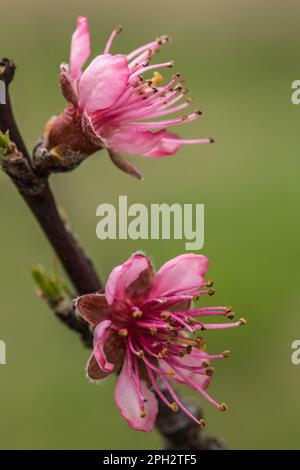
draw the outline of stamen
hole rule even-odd
[[[208,375],[209,377],[213,375],[215,371],[215,368],[213,367],[208,367],[206,370],[207,377]]]
[[[121,329],[120,329],[118,333],[121,337],[127,337],[128,335],[128,330],[125,328]]]
[[[171,316],[169,312],[165,311],[163,311],[162,313],[161,311],[160,318],[163,320],[168,320],[170,317]]]
[[[228,406],[224,403],[222,403],[219,405],[219,409],[223,412],[227,411],[228,410]]]
[[[122,27],[121,26],[117,26],[111,34],[107,42],[103,53],[105,54],[109,53],[110,50],[114,41],[115,37],[122,31]]]
[[[202,365],[203,368],[207,369],[210,365],[211,364],[207,361],[203,361],[201,365]]]
[[[135,318],[141,318],[143,314],[143,312],[139,309],[135,307],[133,309],[132,317]]]
[[[174,61],[169,61],[169,62],[157,64],[143,66],[143,73],[160,68],[172,68],[174,65]],[[134,78],[140,74],[140,71],[138,70],[131,74],[130,79]]]
[[[161,376],[161,381],[164,383],[175,402],[189,417],[199,424],[202,425],[202,420],[198,420],[188,409],[181,401],[169,383],[165,378]]]
[[[230,355],[230,350],[225,350],[222,354],[224,358],[228,358]]]
[[[174,402],[170,404],[170,408],[175,412],[178,412],[178,404],[177,406],[176,402]]]
[[[225,315],[228,319],[232,320],[234,317],[235,316],[233,312],[229,312],[231,313],[228,313]]]

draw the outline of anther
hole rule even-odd
[[[183,357],[185,356],[186,352],[186,351],[184,348],[182,351],[181,349],[178,353],[178,356],[182,358]]]
[[[206,426],[206,423],[204,419],[200,419],[199,422],[199,424],[202,428]]]
[[[175,61],[170,61],[169,66],[168,64],[168,68],[170,68],[174,67],[175,63]]]
[[[145,351],[142,350],[138,351],[137,355],[139,358],[143,358],[144,356],[144,352]]]
[[[172,77],[172,79],[179,79],[181,75],[180,73],[175,73]]]
[[[163,35],[163,36],[156,38],[157,43],[160,45],[166,44],[167,43],[171,41],[171,40],[167,35]]]
[[[205,285],[208,287],[212,287],[214,285],[214,281],[213,280],[210,280],[206,281]]]
[[[168,375],[170,376],[174,376],[175,374],[175,372],[171,369],[170,368],[167,372]]]
[[[174,329],[173,328],[170,332],[169,330],[169,333],[172,339],[173,337],[173,339],[177,338],[178,334],[179,334],[178,330]]]
[[[150,327],[149,329],[151,334],[154,336],[157,335],[158,330],[157,329],[156,327]]]
[[[206,375],[210,377],[211,376],[214,374],[215,370],[215,368],[213,367],[208,367],[206,370]]]
[[[118,333],[121,337],[127,337],[128,335],[128,331],[125,327],[124,329],[120,329]]]
[[[192,351],[192,347],[193,346],[190,345],[186,346],[186,350],[185,348],[186,354],[190,354]]]
[[[240,326],[241,325],[244,325],[248,322],[243,318],[242,317],[239,321]]]
[[[145,411],[141,411],[140,417],[143,418],[147,417],[146,416],[146,415]]]
[[[161,312],[160,317],[162,320],[168,320],[170,317],[170,313],[166,311],[162,311],[164,312]]]
[[[215,290],[211,289],[208,290],[208,295],[211,296],[215,294]]]
[[[135,318],[141,318],[143,314],[144,313],[140,310],[136,310],[132,313],[132,317]]]
[[[210,362],[204,361],[203,361],[201,365],[202,365],[202,367],[206,369],[207,368],[208,368],[210,364],[208,363]]]
[[[178,405],[174,402],[170,404],[170,408],[175,412],[179,411],[178,410]]]
[[[209,138],[210,143],[214,143],[215,141],[215,139],[213,138]]]
[[[197,322],[194,318],[189,316],[190,317],[186,317],[186,321],[189,325],[194,326]]]
[[[205,339],[203,335],[198,335],[196,339],[195,340],[198,344],[202,344],[205,343]]]
[[[193,112],[198,115],[199,115],[199,116],[203,114],[204,113],[200,110],[198,109]]]
[[[123,26],[119,25],[115,28],[116,33],[118,34],[122,32],[122,27]]]
[[[230,354],[230,351],[228,350],[226,350],[222,353],[224,358],[228,358]]]
[[[174,91],[178,92],[182,92],[183,89],[181,85],[177,85],[174,87]]]
[[[167,324],[165,328],[167,332],[171,334],[175,331],[177,331],[175,328],[168,324]]]
[[[235,314],[233,312],[229,312],[231,313],[228,313],[224,316],[227,316],[225,317],[231,320],[234,319]]]
[[[232,312],[233,308],[234,307],[229,306],[228,307],[224,307],[226,308],[224,309],[226,313],[228,313]]]
[[[228,410],[228,406],[224,403],[221,403],[219,407],[219,409],[223,412],[227,411]]]
[[[189,103],[192,103],[193,102],[193,98],[191,97],[189,97],[185,100]]]

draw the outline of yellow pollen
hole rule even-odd
[[[163,79],[164,80],[162,75],[157,71],[156,70],[153,74],[153,76],[151,80],[152,85],[158,85],[163,83]]]
[[[175,374],[175,372],[171,369],[170,368],[167,372],[168,375],[170,376],[174,376]]]
[[[156,327],[151,327],[150,330],[151,335],[154,336],[156,335],[158,331]]]
[[[118,334],[122,337],[127,337],[128,335],[128,331],[125,327],[124,329],[119,330]]]
[[[230,354],[230,351],[228,350],[226,350],[222,353],[224,358],[228,358]]]
[[[234,307],[229,306],[225,308],[225,311],[228,313],[232,312],[233,308]]]
[[[203,361],[201,365],[202,365],[203,368],[208,368],[210,365],[211,364],[207,361]]]
[[[134,311],[132,315],[134,319],[135,318],[141,318],[143,314],[144,313],[140,310],[135,310],[137,311]]]
[[[212,376],[214,374],[215,370],[215,368],[213,367],[208,367],[206,370],[207,377],[208,376]]]
[[[227,313],[226,316],[228,319],[232,320],[234,317],[235,316],[233,312],[229,312],[231,313]]]
[[[145,411],[141,411],[141,415],[140,413],[141,418],[145,418],[146,416],[146,415]]]
[[[179,411],[178,410],[178,407],[176,403],[174,402],[170,404],[170,408],[175,412]]]
[[[228,410],[228,406],[224,403],[221,403],[219,407],[219,409],[223,412],[227,411]]]
[[[189,325],[194,326],[196,324],[196,320],[192,317],[188,317],[187,316],[186,321]]]
[[[163,320],[168,320],[170,317],[170,313],[166,311],[164,311],[160,314],[160,318]]]

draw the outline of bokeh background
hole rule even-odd
[[[231,348],[232,358],[219,364],[211,392],[218,399],[228,403],[231,410],[223,415],[202,400],[210,433],[225,438],[228,447],[236,449],[300,448],[299,409],[300,368],[291,364],[291,341],[300,338],[299,202],[300,108],[291,104],[291,82],[300,78],[300,39],[299,28],[300,6],[298,1],[195,0],[133,1],[33,1],[1,0],[1,24],[0,35],[1,55],[13,58],[19,67],[11,89],[16,117],[30,148],[34,145],[49,117],[60,112],[64,104],[58,85],[59,63],[68,60],[70,39],[78,14],[89,16],[94,55],[100,52],[109,33],[116,24],[123,24],[124,31],[117,40],[113,51],[125,53],[161,34],[169,34],[174,41],[160,51],[159,60],[177,59],[175,71],[182,72],[197,106],[204,110],[204,116],[195,123],[177,130],[186,137],[215,136],[215,145],[185,147],[174,158],[149,161],[134,159],[147,177],[142,184],[112,166],[104,151],[94,156],[73,173],[52,177],[52,185],[59,202],[72,221],[74,229],[105,280],[111,269],[124,260],[136,249],[146,250],[157,266],[184,251],[184,241],[99,241],[96,237],[96,207],[102,202],[117,203],[119,194],[128,194],[129,203],[186,202],[205,204],[205,246],[203,251],[211,260],[210,278],[215,279],[217,292],[211,303],[234,305],[236,312],[248,320],[248,327],[211,333],[208,338],[211,352]],[[145,434],[130,430],[116,409],[113,397],[114,377],[99,386],[88,384],[83,371],[90,351],[84,349],[76,335],[64,328],[35,296],[35,288],[29,272],[29,265],[39,262],[50,268],[53,254],[32,216],[6,176],[0,173],[0,208],[1,220],[0,243],[0,338],[7,343],[7,366],[0,366],[0,447],[4,449],[28,448],[141,449],[160,448],[160,436],[155,432]]]

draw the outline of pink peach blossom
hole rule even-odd
[[[149,260],[145,255],[137,253],[112,271],[109,277],[103,294],[99,293],[83,295],[76,300],[76,305],[79,316],[89,323],[94,330],[94,349],[87,365],[87,375],[93,381],[100,381],[113,372],[119,373],[116,383],[115,392],[116,403],[122,415],[128,422],[131,428],[144,431],[150,431],[155,423],[158,407],[157,399],[154,393],[168,406],[175,411],[180,407],[195,421],[202,425],[204,420],[198,421],[182,403],[171,385],[170,380],[185,384],[197,391],[211,403],[222,411],[226,410],[226,404],[216,402],[206,391],[211,379],[214,369],[211,364],[212,360],[228,357],[229,351],[225,351],[221,354],[211,355],[206,352],[205,341],[203,335],[196,335],[200,331],[238,326],[245,323],[244,319],[234,322],[213,324],[204,322],[203,317],[221,316],[233,319],[232,307],[206,307],[191,309],[191,302],[207,294],[212,296],[211,281],[204,281],[209,262],[205,256],[194,254],[181,255],[167,262],[155,274]],[[159,383],[163,383],[172,398],[171,403],[160,389]]]
[[[163,76],[156,70],[173,67],[173,62],[150,65],[150,60],[163,44],[170,40],[163,36],[127,54],[111,54],[111,47],[120,28],[116,28],[112,33],[104,49],[103,54],[99,55],[83,70],[84,66],[90,55],[90,37],[87,19],[79,16],[76,30],[73,35],[71,44],[70,65],[62,64],[61,69],[60,80],[63,93],[68,103],[65,111],[48,125],[45,136],[48,149],[55,149],[56,153],[63,153],[66,146],[74,151],[89,155],[101,148],[107,149],[114,163],[122,169],[140,178],[140,172],[122,157],[122,153],[152,158],[174,155],[183,144],[193,144],[210,143],[213,139],[183,139],[176,134],[170,132],[165,128],[190,122],[198,118],[201,112],[197,111],[180,117],[156,121],[156,119],[185,109],[190,103],[190,99],[182,101],[186,92],[181,83],[179,74],[174,75],[166,85],[162,86]],[[145,78],[148,72],[153,73],[153,78]]]

